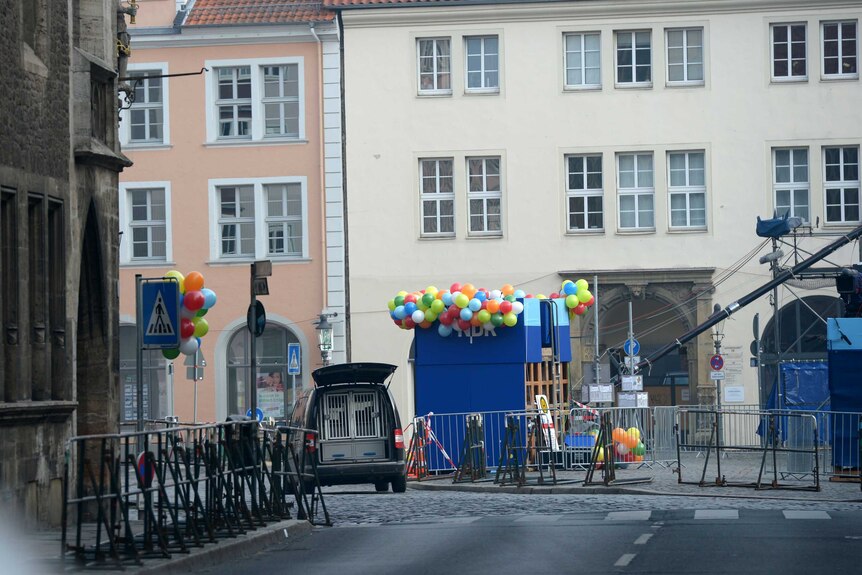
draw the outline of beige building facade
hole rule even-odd
[[[757,261],[773,247],[755,234],[756,217],[786,212],[805,221],[778,264],[788,267],[860,223],[858,170],[861,127],[858,33],[862,2],[691,0],[547,2],[360,2],[329,0],[343,24],[347,194],[349,210],[350,346],[354,360],[385,361],[400,365],[392,388],[403,414],[413,412],[412,335],[393,326],[385,303],[399,291],[467,282],[492,289],[508,283],[534,294],[550,294],[564,279],[598,279],[599,348],[595,349],[594,316],[587,313],[572,327],[573,363],[568,377],[573,390],[591,379],[596,355],[607,364],[607,349],[621,347],[628,328],[628,303],[632,303],[634,332],[645,355],[674,340],[707,318],[717,303],[724,307],[771,279],[773,270]],[[652,403],[714,403],[717,388],[708,363],[718,336],[707,332],[649,369]],[[749,365],[754,314],[767,340],[772,332],[770,298],[765,296],[724,322],[721,342],[726,362],[724,385],[734,403],[757,404],[762,397],[757,370]],[[789,313],[781,346],[804,353],[798,342],[817,337],[826,327],[808,308],[834,314],[838,295],[827,279],[815,290],[781,288],[777,304]],[[860,260],[855,243],[833,254],[828,265],[845,266]],[[661,380],[676,371],[689,376],[672,400]]]

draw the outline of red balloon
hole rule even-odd
[[[191,320],[186,318],[181,318],[180,330],[181,338],[184,339],[191,337],[194,333],[195,326]]]
[[[471,327],[471,323],[462,319],[458,319],[458,324],[459,326],[462,331],[466,331],[470,329]]]
[[[412,318],[405,318],[404,321],[403,319],[405,328],[409,329],[413,329],[416,325]]]
[[[453,318],[447,313],[442,313],[438,318],[441,324],[446,325],[451,325],[453,321]]]
[[[586,306],[582,303],[576,306],[572,311],[577,315],[582,315],[586,310]]]
[[[591,298],[584,304],[588,307],[592,306],[594,304],[595,300],[594,296],[589,297]]]
[[[183,300],[183,305],[190,311],[196,311],[202,308],[205,302],[205,297],[201,291],[191,291],[185,293]]]
[[[411,293],[405,296],[404,297],[404,302],[407,303],[415,303],[417,300],[416,295]]]
[[[499,307],[499,311],[504,314],[511,312],[512,308],[512,302],[510,302],[506,300],[505,300],[501,302]]]
[[[461,291],[461,284],[456,282],[457,283],[453,283],[450,287],[450,293],[458,292]]]

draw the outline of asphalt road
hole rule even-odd
[[[705,497],[532,495],[413,491],[402,494],[378,494],[363,487],[328,489],[326,499],[335,526],[316,528],[309,534],[198,573],[221,575],[244,573],[335,573],[341,574],[436,573],[655,573],[791,573],[857,572],[862,552],[862,504]]]

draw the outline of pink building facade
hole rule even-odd
[[[219,299],[207,316],[209,331],[200,342],[206,364],[201,381],[188,380],[183,354],[170,363],[159,351],[145,351],[143,361],[144,409],[147,420],[175,416],[182,421],[215,421],[248,410],[252,384],[256,390],[256,403],[267,416],[282,417],[290,409],[296,389],[310,384],[310,372],[322,365],[315,324],[322,312],[334,327],[333,362],[344,361],[345,264],[343,235],[341,91],[338,31],[332,15],[315,3],[209,0],[180,3],[170,0],[141,0],[136,24],[130,27],[133,48],[128,80],[135,88],[135,101],[122,113],[120,133],[124,151],[135,165],[121,175],[120,192],[121,421],[136,419],[136,275],[154,279],[171,270],[200,272]],[[257,368],[251,369],[250,336],[246,326],[250,295],[251,263],[265,259],[273,263],[268,294],[257,297],[266,306],[267,328],[256,341]]]

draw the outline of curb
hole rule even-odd
[[[301,520],[287,520],[262,527],[230,540],[208,544],[201,548],[194,548],[187,554],[175,554],[172,558],[159,560],[151,565],[146,565],[136,570],[126,570],[137,575],[173,575],[186,574],[203,568],[214,567],[228,560],[251,555],[285,540],[309,533],[313,527],[311,523]]]
[[[438,484],[407,482],[410,489],[433,491],[450,491],[499,493],[541,495],[641,495],[675,497],[699,497],[762,500],[773,501],[797,501],[829,503],[862,503],[862,499],[816,499],[800,497],[781,497],[762,495],[715,493],[696,493],[660,491],[640,488],[609,486],[608,487],[598,486],[594,487],[556,486],[551,485],[545,486],[530,485],[522,487],[512,486],[485,486],[470,484]]]

